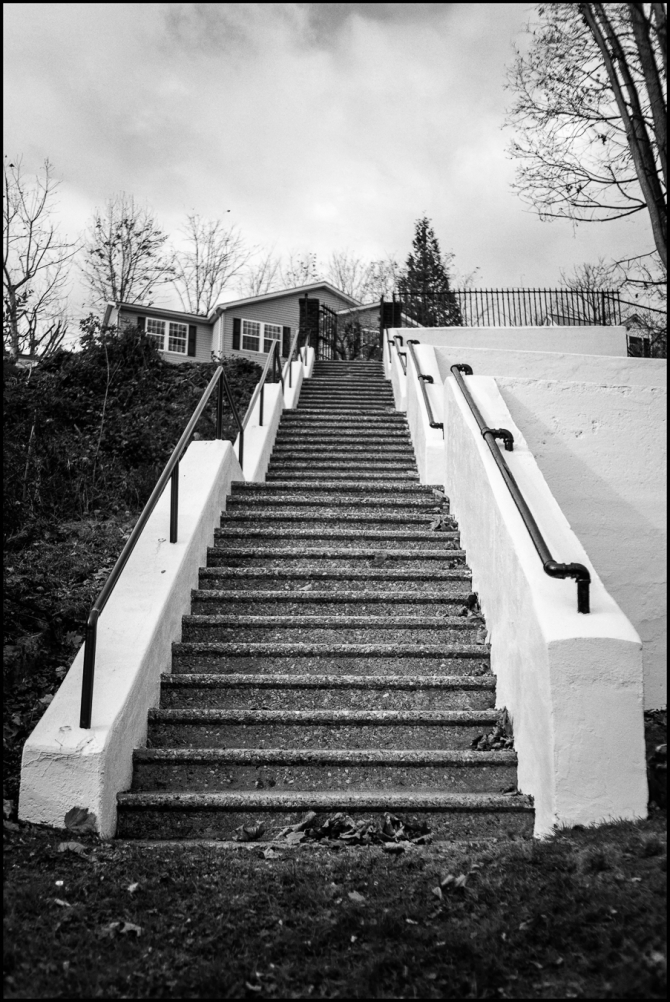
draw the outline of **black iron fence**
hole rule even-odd
[[[383,327],[398,326],[440,327],[445,326],[510,326],[559,326],[618,325],[622,322],[621,300],[618,292],[563,289],[525,289],[484,289],[450,290],[446,292],[400,291],[381,301],[380,319]]]

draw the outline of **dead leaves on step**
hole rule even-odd
[[[499,719],[494,728],[487,733],[479,735],[472,740],[471,747],[477,751],[484,751],[506,749],[512,749],[514,745],[512,725],[511,719],[507,710],[503,709],[499,715]]]
[[[325,818],[319,818],[315,812],[308,812],[298,824],[283,829],[275,837],[275,841],[295,845],[311,842],[320,842],[337,847],[344,845],[381,845],[392,851],[402,851],[403,843],[411,843],[417,845],[427,844],[432,840],[427,823],[414,818],[410,819],[401,819],[387,812],[381,821],[371,818],[355,819],[345,813],[339,812]]]

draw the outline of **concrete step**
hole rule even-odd
[[[384,493],[374,492],[368,498],[359,492],[348,494],[340,489],[323,493],[310,485],[306,491],[296,489],[294,485],[287,486],[285,491],[278,490],[275,485],[253,485],[267,487],[266,491],[234,492],[228,499],[228,510],[237,510],[237,506],[256,507],[274,506],[283,509],[289,506],[294,509],[300,506],[314,507],[349,508],[383,510],[400,514],[406,513],[434,513],[445,514],[446,503],[439,501],[434,494],[412,494],[403,487],[402,492],[394,494],[385,488]]]
[[[260,544],[256,546],[245,545],[241,542],[234,545],[208,548],[208,567],[224,567],[263,566],[282,569],[288,566],[301,573],[324,570],[324,560],[328,570],[358,569],[365,561],[373,568],[404,569],[438,560],[440,569],[445,570],[465,564],[465,552],[457,549],[447,550],[443,547],[426,548],[420,544],[413,548],[405,545],[401,551],[393,543],[386,550],[380,542],[375,548],[356,545],[345,547],[320,547],[303,545]]]
[[[268,541],[305,539],[314,541],[319,540],[350,542],[355,546],[362,540],[373,540],[377,542],[409,541],[427,543],[431,546],[435,545],[450,549],[458,549],[459,533],[450,531],[434,531],[411,527],[378,529],[372,527],[354,528],[347,525],[329,527],[293,525],[286,527],[248,524],[244,526],[227,525],[214,531],[214,546],[224,545],[224,541],[263,539]]]
[[[327,591],[331,594],[353,592],[357,590],[372,593],[375,588],[382,592],[396,591],[405,592],[410,587],[413,593],[430,593],[439,586],[439,593],[446,598],[450,596],[459,601],[470,593],[471,570],[463,564],[453,569],[443,569],[436,565],[413,568],[361,568],[335,569],[328,564],[310,571],[285,567],[276,569],[263,567],[206,567],[199,570],[200,589],[223,589],[233,586],[238,593],[241,589],[275,589],[280,586],[290,595],[309,593],[313,590]]]
[[[482,617],[449,616],[367,615],[359,616],[343,615],[327,616],[315,614],[307,616],[303,614],[294,616],[278,615],[189,615],[182,618],[182,641],[263,642],[284,642],[308,640],[315,643],[369,643],[384,642],[390,637],[398,644],[413,642],[422,643],[476,642],[485,640],[484,623]]]
[[[191,747],[288,748],[309,746],[316,748],[458,749],[470,750],[472,741],[495,726],[498,716],[495,710],[381,710],[356,709],[266,710],[184,708],[184,709],[150,709],[147,747]]]
[[[248,611],[248,606],[259,606],[253,611],[261,615],[298,614],[303,610],[305,614],[320,613],[327,615],[383,614],[396,613],[400,614],[416,612],[421,615],[439,614],[450,610],[451,615],[458,614],[469,597],[469,591],[463,588],[459,594],[446,594],[442,591],[401,591],[360,589],[356,591],[349,590],[333,591],[309,587],[309,590],[295,591],[280,590],[198,589],[192,590],[192,614],[236,614]]]
[[[316,527],[322,522],[334,528],[349,525],[391,527],[421,526],[427,530],[436,518],[436,513],[417,511],[390,511],[381,507],[362,510],[354,505],[347,507],[305,505],[294,508],[282,508],[245,503],[232,505],[222,514],[220,524],[223,529],[229,525],[265,524],[286,523],[305,523]],[[441,518],[457,532],[456,523],[450,516],[439,514]]]
[[[266,482],[298,482],[307,483],[311,481],[327,481],[345,483],[350,488],[352,481],[365,482],[371,485],[376,483],[381,486],[382,482],[396,483],[419,481],[419,474],[411,471],[386,472],[380,471],[366,473],[355,470],[347,472],[324,468],[313,472],[302,470],[296,473],[280,472],[275,473],[270,471],[266,474]]]
[[[318,673],[299,675],[292,673],[285,674],[231,673],[226,675],[209,673],[181,673],[162,675],[160,708],[282,709],[427,709],[480,710],[493,708],[495,696],[495,676],[489,674],[480,676],[416,675],[342,675]]]
[[[413,676],[425,674],[464,675],[487,675],[490,671],[490,651],[486,644],[412,644],[382,643],[368,644],[293,642],[275,642],[268,643],[181,642],[173,644],[172,670],[174,674],[216,674],[227,675],[233,673],[266,675],[294,673],[300,675],[314,674],[357,675],[398,675]]]
[[[510,751],[480,752],[449,750],[410,750],[344,749],[195,749],[162,748],[137,750],[134,754],[133,791],[183,790],[191,792],[272,789],[276,791],[307,790],[319,791],[340,790],[372,791],[391,790],[441,790],[452,793],[475,792],[498,792],[516,785],[516,754]]]
[[[373,445],[365,445],[357,442],[343,443],[329,449],[328,454],[330,459],[339,458],[352,458],[401,457],[409,457],[414,460],[416,456],[411,444],[395,444],[382,441]],[[312,443],[296,442],[287,443],[277,442],[273,450],[273,458],[280,458],[286,455],[298,457],[303,460],[323,457],[323,449]]]
[[[315,481],[306,481],[302,484],[298,484],[294,481],[278,481],[259,483],[235,483],[231,485],[233,495],[251,497],[266,497],[273,493],[284,493],[310,495],[317,492],[335,501],[338,496],[346,495],[353,496],[363,493],[377,504],[379,495],[394,503],[408,500],[435,505],[437,501],[433,488],[410,481],[399,482],[395,485],[382,480],[377,482],[360,479],[344,482],[327,478]]]
[[[337,413],[316,408],[301,408],[294,410],[287,410],[283,412],[281,424],[285,427],[290,428],[326,427],[337,428],[345,424],[350,430],[374,426],[378,428],[407,427],[407,420],[405,414],[389,409],[382,408],[372,409],[354,408],[338,409]]]
[[[347,457],[338,459],[329,457],[307,461],[301,458],[280,457],[271,459],[268,472],[276,474],[297,475],[307,471],[311,474],[320,473],[324,475],[345,473],[356,476],[360,473],[367,475],[377,472],[384,476],[395,473],[399,474],[416,473],[417,467],[415,457],[399,458],[386,458],[378,456],[367,460],[363,458]]]
[[[119,816],[118,838],[182,839],[205,838],[229,840],[241,825],[262,825],[264,834],[259,837],[267,840],[287,826],[298,823],[307,811],[317,811],[317,821],[340,811],[356,819],[369,818],[382,824],[385,812],[425,824],[436,841],[479,838],[531,838],[533,829],[533,810],[530,798],[490,793],[455,793],[440,791],[280,791],[255,790],[251,791],[208,793],[202,792],[177,794],[149,792],[124,793],[118,796]]]

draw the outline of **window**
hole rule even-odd
[[[256,352],[260,351],[260,344],[261,324],[257,322],[242,320],[242,349]]]
[[[281,349],[281,339],[282,331],[280,325],[270,324],[265,323],[264,326],[264,345],[263,349],[266,353],[270,351],[273,340],[280,340],[280,351]]]
[[[146,333],[155,340],[159,350],[187,354],[188,338],[188,325],[176,322],[168,322],[152,318],[146,318]]]
[[[282,349],[282,341],[283,333],[290,338],[290,328],[283,329],[281,325],[233,318],[233,349],[269,353],[273,341],[277,339],[280,343],[280,352]]]

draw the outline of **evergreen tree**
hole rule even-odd
[[[416,221],[413,248],[407,259],[404,271],[398,282],[398,291],[403,304],[403,311],[422,325],[433,327],[462,325],[463,321],[457,298],[451,290],[449,277],[445,261],[429,219],[424,217]]]

